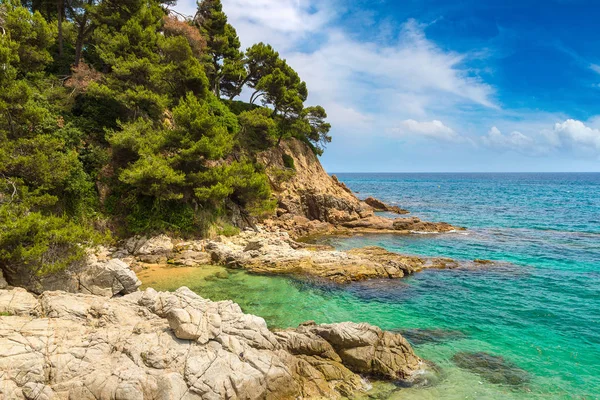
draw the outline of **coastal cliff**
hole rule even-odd
[[[265,221],[267,228],[278,228],[288,232],[295,237],[332,233],[383,232],[399,233],[422,232],[445,232],[462,229],[443,222],[427,222],[415,217],[393,219],[377,215],[375,211],[385,211],[398,214],[405,214],[409,212],[394,206],[389,206],[378,200],[371,198],[362,201],[343,183],[326,172],[310,146],[293,138],[283,142],[278,146],[259,154],[258,159],[265,167],[278,205],[276,216]]]

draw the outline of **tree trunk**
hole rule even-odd
[[[76,42],[74,66],[78,67],[80,63],[85,37],[87,33],[87,10],[83,16],[78,28],[78,32]]]
[[[62,26],[64,15],[64,0],[57,0],[57,4],[58,26],[58,49],[59,57],[62,58],[63,54],[63,31]]]

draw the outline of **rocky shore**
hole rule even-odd
[[[342,183],[327,175],[310,149],[297,140],[290,140],[260,156],[270,175],[279,206],[275,216],[235,236],[198,240],[176,240],[164,235],[151,238],[135,237],[120,243],[117,247],[90,250],[86,259],[60,272],[42,277],[26,271],[0,270],[0,398],[48,400],[52,399],[111,400],[150,399],[162,400],[342,398],[369,391],[369,379],[381,379],[409,385],[420,379],[426,367],[402,336],[366,324],[346,323],[322,325],[309,322],[292,329],[271,331],[261,317],[244,314],[238,305],[230,301],[214,302],[201,297],[185,287],[173,292],[139,291],[140,282],[135,272],[149,266],[198,266],[213,264],[264,274],[304,275],[340,283],[370,279],[396,279],[430,268],[457,268],[465,265],[450,259],[417,257],[392,253],[377,247],[341,251],[295,241],[300,237],[317,234],[447,232],[460,229],[449,224],[426,222],[415,217],[391,219],[375,213],[381,211],[402,214],[406,211],[371,198],[361,201]],[[293,154],[295,170],[288,180],[278,181],[284,154]],[[481,265],[485,259],[471,263]]]
[[[237,304],[230,301],[214,302],[204,299],[184,287],[172,293],[159,292],[149,289],[113,298],[48,290],[38,297],[20,288],[0,291],[0,397],[7,399],[109,399],[124,400],[147,399],[277,399],[322,398],[333,399],[368,390],[368,377],[411,382],[424,365],[403,337],[366,324],[347,323],[327,325],[305,324],[295,329],[271,332],[262,318],[243,313]]]

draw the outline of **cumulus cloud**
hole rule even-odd
[[[502,134],[498,128],[494,126],[489,130],[487,134],[481,138],[483,144],[489,147],[506,150],[512,150],[523,153],[527,153],[536,150],[536,144],[534,139],[518,131],[514,131],[507,135]]]
[[[459,142],[465,140],[455,132],[455,131],[438,120],[420,122],[412,119],[408,119],[401,122],[399,126],[392,131],[401,136],[423,137],[450,142]]]
[[[556,123],[553,131],[556,135],[563,145],[590,149],[594,149],[600,151],[600,130],[591,128],[580,121],[571,119],[568,119],[561,123]]]
[[[547,154],[551,152],[572,150],[585,152],[595,154],[600,154],[600,129],[594,128],[587,125],[584,122],[572,119],[568,119],[563,122],[556,122],[552,128],[543,128],[533,131],[528,136],[518,131],[513,131],[509,134],[503,134],[497,127],[493,126],[486,135],[480,138],[481,143],[490,148],[501,150],[511,150],[525,154],[536,155],[540,155]],[[594,119],[589,123],[594,123]]]

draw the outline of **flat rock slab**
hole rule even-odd
[[[461,265],[452,259],[442,258],[427,258],[397,254],[378,247],[368,247],[344,251],[316,248],[293,241],[287,233],[275,233],[246,231],[232,238],[222,238],[206,243],[206,249],[211,255],[213,262],[232,268],[242,268],[255,273],[307,275],[319,277],[339,283],[381,278],[390,279],[400,278],[428,268],[448,269],[456,268]]]

